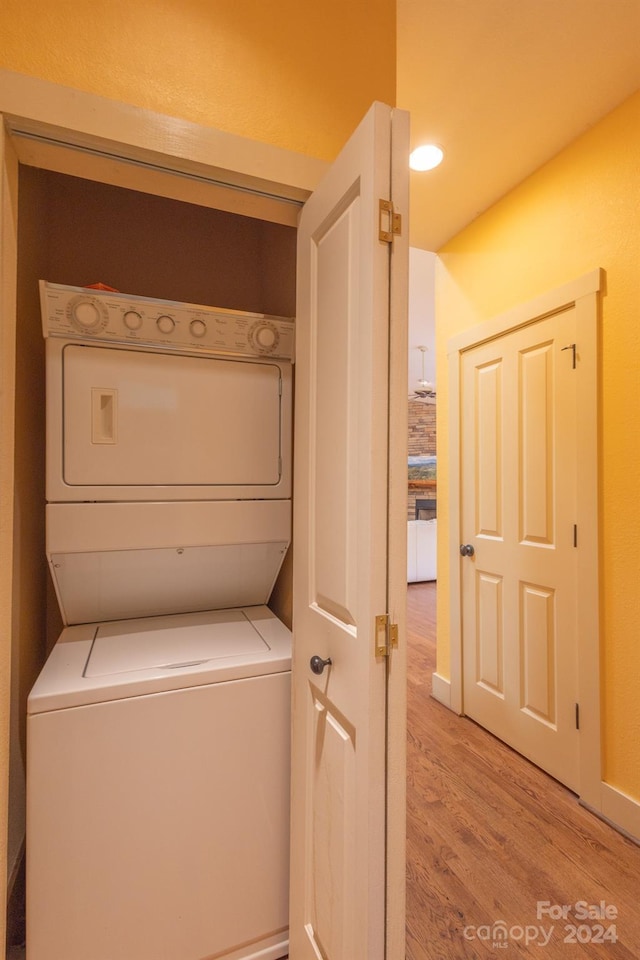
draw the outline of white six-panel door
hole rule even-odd
[[[382,960],[385,956],[385,844],[387,660],[375,654],[375,618],[387,611],[388,553],[388,456],[390,248],[379,238],[378,201],[390,197],[392,143],[390,107],[375,104],[303,211],[299,229],[294,494],[294,631],[290,955],[293,960]],[[331,660],[320,676],[309,669],[312,656]]]
[[[578,699],[577,554],[577,475],[576,452],[577,384],[574,354],[576,347],[576,309],[573,304],[557,314],[522,327],[469,350],[461,356],[461,494],[462,578],[464,712],[575,790],[580,780],[576,706]]]

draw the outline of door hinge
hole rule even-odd
[[[577,524],[573,524],[573,546],[576,547],[578,546],[578,531]]]
[[[383,242],[392,243],[394,236],[401,236],[402,220],[401,214],[395,212],[393,202],[389,200],[379,199],[379,240]]]
[[[398,647],[398,625],[390,622],[389,614],[377,615],[375,621],[375,657],[389,657],[392,648]]]
[[[579,703],[575,703],[575,722],[576,730],[580,729]]]

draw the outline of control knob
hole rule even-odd
[[[70,302],[68,308],[68,316],[73,326],[79,331],[89,333],[97,333],[104,329],[108,321],[108,313],[105,307],[98,300],[88,297],[80,296]]]
[[[175,321],[170,315],[162,315],[157,318],[156,324],[160,332],[167,335],[173,333],[175,326]]]
[[[141,328],[143,321],[141,314],[134,310],[130,310],[124,313],[123,320],[125,327],[131,331],[135,331]]]
[[[205,336],[207,329],[205,322],[199,319],[193,319],[190,324],[190,331],[193,337],[201,338]]]
[[[253,326],[249,332],[249,340],[252,346],[260,353],[269,353],[273,351],[277,345],[279,340],[279,335],[275,326],[268,322],[258,322]]]

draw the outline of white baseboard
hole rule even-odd
[[[444,678],[435,671],[432,675],[432,696],[435,699],[450,709],[451,709],[451,684],[450,680]]]
[[[640,843],[640,802],[612,786],[603,782],[601,786],[602,806],[600,813],[602,817],[638,843]]]

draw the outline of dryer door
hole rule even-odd
[[[288,480],[283,469],[283,445],[287,444],[288,429],[283,420],[283,364],[275,361],[192,356],[82,344],[66,343],[60,351],[61,379],[59,386],[62,401],[60,463],[53,448],[48,472],[52,485],[60,484],[59,491],[49,491],[49,499],[96,500],[210,498],[222,499],[288,497]]]

